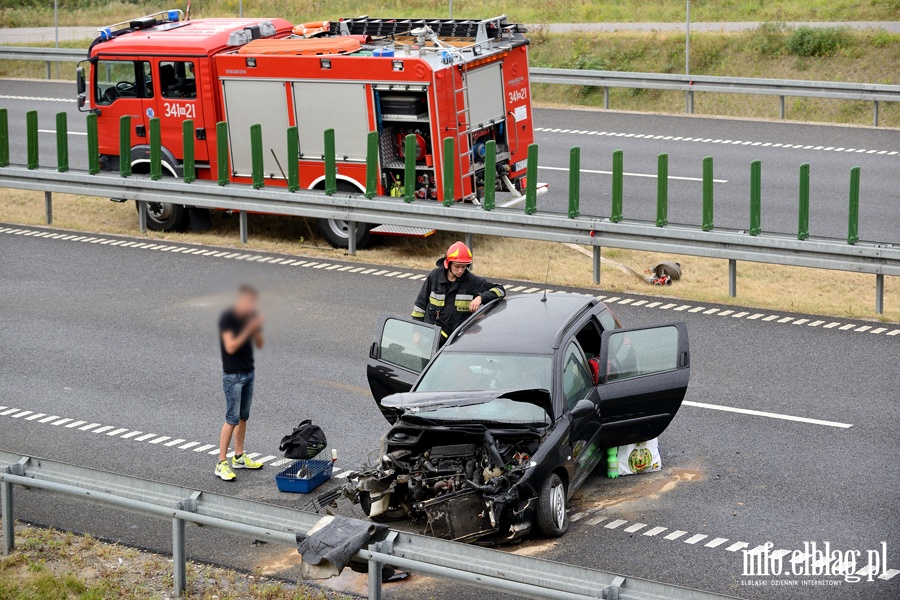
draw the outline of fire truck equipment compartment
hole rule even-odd
[[[391,114],[398,114],[416,116],[426,112],[426,104],[424,95],[412,96],[390,95],[381,95],[381,101],[382,113]]]

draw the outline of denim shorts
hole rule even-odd
[[[226,401],[226,415],[225,420],[227,424],[234,426],[238,425],[240,420],[248,421],[252,401],[254,381],[254,372],[246,373],[223,373],[223,385]]]

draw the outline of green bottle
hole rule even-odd
[[[619,474],[617,453],[618,449],[617,447],[607,448],[608,462],[608,467],[607,474],[608,478],[616,478]]]

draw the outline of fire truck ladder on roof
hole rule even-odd
[[[483,20],[461,19],[371,19],[367,16],[352,18],[345,18],[331,24],[331,35],[364,35],[376,37],[384,36],[407,35],[414,29],[425,27],[430,28],[438,38],[474,38],[478,44],[499,38],[506,32],[513,33],[526,31],[517,24],[508,23],[506,14]]]

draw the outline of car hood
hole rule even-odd
[[[545,389],[528,389],[516,390],[489,390],[469,392],[411,392],[394,394],[383,399],[382,406],[397,409],[403,412],[415,413],[421,410],[467,406],[482,404],[501,398],[505,398],[518,402],[525,402],[533,404],[545,410],[548,415],[552,415],[552,404],[550,392]]]

